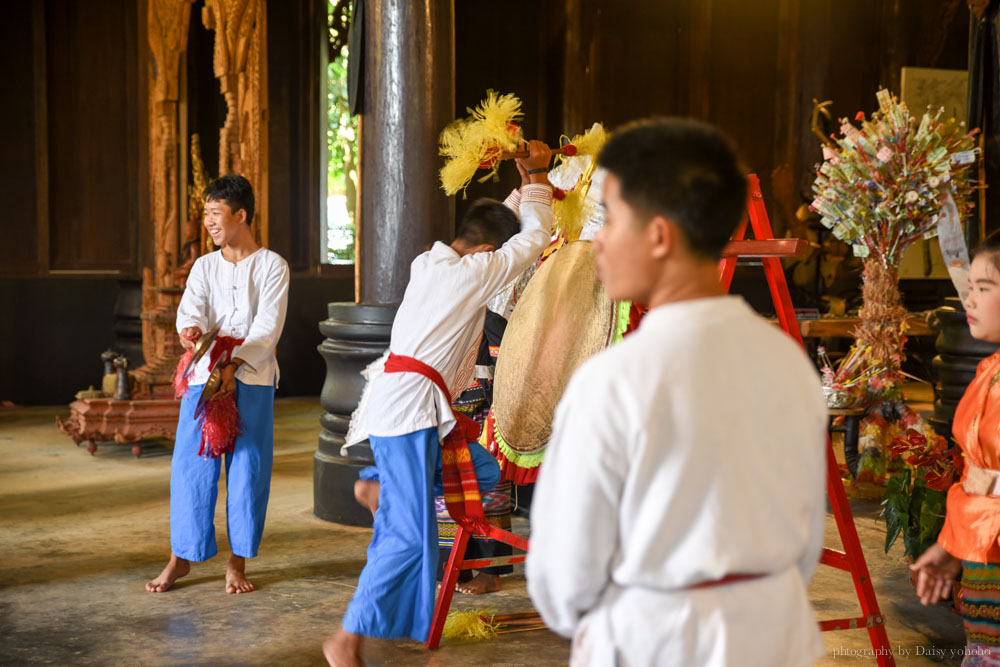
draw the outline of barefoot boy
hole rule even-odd
[[[231,451],[225,454],[228,536],[232,552],[226,571],[226,592],[247,593],[255,588],[245,575],[245,559],[255,557],[261,540],[269,492],[273,452],[273,397],[279,373],[274,351],[285,320],[289,279],[288,265],[278,254],[258,246],[251,231],[255,197],[250,183],[240,175],[227,175],[210,183],[205,192],[205,227],[220,250],[199,257],[192,266],[178,311],[176,324],[183,347],[190,349],[203,332],[219,330],[212,350],[201,359],[189,378],[189,386],[182,400],[172,460],[170,506],[171,558],[159,576],[145,585],[149,592],[162,593],[190,571],[190,561],[204,561],[217,554],[214,515],[222,458],[201,454],[203,417],[194,415],[200,394],[214,364],[222,365],[222,384],[214,400],[221,400],[234,393],[243,432],[235,438]],[[217,355],[225,348],[229,354]]]
[[[331,665],[359,665],[362,636],[426,640],[433,611],[437,562],[437,529],[433,499],[444,458],[445,498],[456,498],[449,491],[449,435],[458,422],[452,412],[451,399],[465,389],[472,374],[488,301],[532,262],[548,244],[552,219],[551,190],[546,173],[551,153],[541,141],[529,143],[530,156],[521,161],[531,182],[521,189],[520,218],[498,201],[478,200],[466,214],[451,245],[438,243],[413,261],[410,280],[393,324],[386,372],[372,381],[368,427],[379,479],[360,486],[358,498],[377,509],[367,563],[342,622],[342,629],[324,642],[324,652]],[[462,485],[458,492],[458,504],[482,513],[478,493],[491,489],[499,479],[499,465],[480,445],[469,442],[465,465],[474,466],[479,490]],[[456,521],[462,521],[461,509],[449,501],[449,512]],[[407,370],[392,373],[394,362]]]

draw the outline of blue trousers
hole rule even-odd
[[[377,471],[367,467],[360,477],[380,481],[379,507],[374,520],[372,540],[367,552],[367,563],[360,576],[356,592],[342,621],[343,629],[352,633],[381,638],[410,638],[423,642],[429,634],[433,614],[438,559],[437,526],[433,496],[441,494],[441,450],[437,427],[393,437],[370,436]],[[478,443],[470,442],[469,447],[481,493],[489,491],[499,482],[500,471],[498,462]]]
[[[236,438],[233,452],[225,455],[228,537],[233,555],[255,558],[262,536],[269,493],[273,454],[273,386],[247,385],[237,381],[236,400],[243,426],[243,434]],[[193,561],[203,561],[217,555],[214,518],[222,458],[205,458],[198,455],[201,439],[201,420],[193,417],[203,385],[190,387],[182,399],[171,466],[170,505],[171,549],[178,557]]]

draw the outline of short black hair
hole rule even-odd
[[[253,189],[249,181],[241,175],[232,174],[222,176],[210,182],[204,190],[204,201],[224,201],[235,215],[241,209],[246,211],[246,224],[251,224],[255,210],[255,199]]]
[[[707,124],[688,119],[660,117],[634,122],[615,132],[600,153],[598,163],[620,181],[622,198],[634,211],[648,219],[656,215],[665,215],[680,227],[692,252],[705,258],[717,259],[745,213],[747,184],[737,153],[731,141],[717,129]]]
[[[456,240],[460,239],[471,247],[483,244],[490,244],[497,250],[510,238],[520,231],[520,222],[516,214],[509,208],[501,202],[487,198],[480,198],[469,207],[463,216],[456,234]]]
[[[979,244],[971,254],[970,261],[980,256],[989,258],[996,269],[1000,270],[1000,230],[991,233]]]

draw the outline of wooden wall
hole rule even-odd
[[[456,3],[456,115],[480,99],[487,88],[519,94],[525,102],[525,132],[555,143],[560,133],[577,134],[600,120],[609,130],[635,119],[661,114],[698,118],[722,127],[737,143],[749,169],[760,175],[769,212],[779,232],[795,225],[794,210],[807,199],[821,147],[808,128],[813,99],[832,99],[835,118],[875,109],[875,93],[881,84],[898,93],[902,65],[965,69],[969,15],[963,0],[754,0],[680,0],[669,2],[606,0],[567,0],[553,3],[510,2],[501,7],[488,3]],[[517,179],[506,174],[501,185],[470,186],[467,196],[502,196]],[[460,212],[468,204],[458,201]]]
[[[270,248],[285,257],[294,272],[318,274],[321,251],[320,224],[326,189],[326,79],[326,0],[290,0],[282,3],[268,2],[268,26],[269,166]],[[340,270],[338,277],[353,280],[353,269]]]
[[[115,305],[124,281],[138,277],[146,214],[144,121],[145,69],[139,68],[144,4],[131,0],[19,0],[4,3],[4,20],[0,22],[0,71],[6,95],[0,109],[0,209],[5,213],[0,229],[0,307],[5,315],[0,331],[0,399],[24,403],[65,403],[75,392],[100,381],[100,353],[115,341]]]
[[[34,67],[38,59],[31,46],[34,21],[32,2],[19,2],[11,5],[5,12],[5,20],[0,23],[0,72],[5,90],[7,103],[0,105],[0,128],[4,148],[0,153],[0,171],[4,176],[0,181],[0,210],[4,210],[3,238],[0,244],[0,272],[35,273],[38,268],[37,188],[35,175],[37,164],[35,152]]]
[[[4,135],[5,178],[0,186],[0,203],[8,218],[0,245],[0,275],[28,275],[93,274],[133,276],[138,272],[139,232],[144,203],[139,104],[144,79],[138,68],[139,8],[135,0],[24,0],[5,4],[5,19],[0,26],[0,37],[5,53],[1,64],[7,94],[0,119]]]

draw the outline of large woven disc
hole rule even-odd
[[[555,407],[562,395],[572,374],[581,363],[608,345],[613,336],[615,325],[614,309],[596,275],[593,249],[590,242],[582,241],[566,245],[545,261],[530,281],[512,313],[502,341],[495,372],[493,409],[499,435],[513,451],[523,454],[540,453],[549,439]]]

